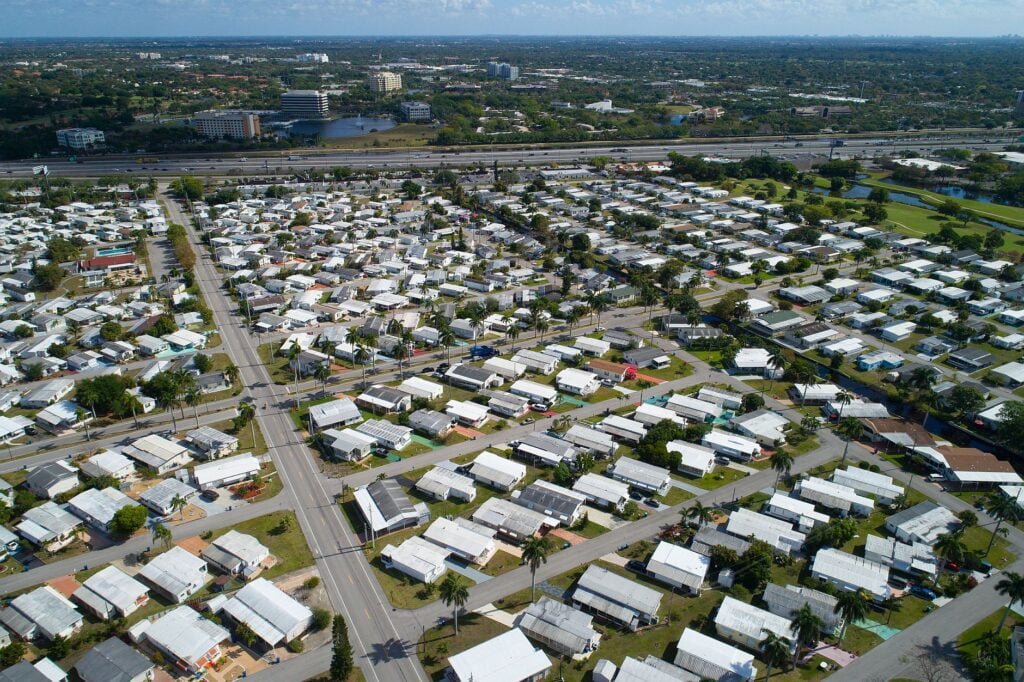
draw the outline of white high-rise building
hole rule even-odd
[[[261,135],[260,120],[257,115],[249,113],[233,111],[204,111],[196,114],[193,119],[198,132],[205,137],[215,138],[250,139],[257,138]]]
[[[369,89],[374,92],[385,93],[396,91],[402,89],[402,82],[401,75],[391,72],[378,72],[369,74],[366,81]]]
[[[317,90],[290,90],[281,95],[281,109],[283,114],[299,118],[318,119],[327,117],[329,113],[328,99],[327,94]]]

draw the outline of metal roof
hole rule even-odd
[[[629,623],[637,613],[655,618],[660,605],[662,593],[619,575],[599,566],[590,565],[578,581],[572,598],[605,613],[623,622]]]
[[[293,635],[295,630],[307,626],[313,616],[311,610],[288,595],[264,578],[257,578],[246,585],[224,604],[223,608],[234,620],[246,623],[263,641],[272,646]]]
[[[590,644],[600,638],[600,634],[591,626],[592,617],[570,606],[544,596],[537,602],[530,605],[517,616],[515,624],[529,636],[533,636],[546,644],[555,643],[565,651],[576,653],[582,653],[588,650]]]
[[[224,628],[203,616],[188,606],[180,606],[170,611],[149,626],[144,632],[145,638],[151,641],[159,648],[193,666],[212,649],[230,637],[230,633]]]
[[[10,606],[39,627],[49,639],[81,624],[83,620],[82,614],[77,611],[72,603],[51,587],[45,586],[19,596],[11,601]]]
[[[532,645],[520,629],[515,628],[458,654],[449,656],[448,662],[457,682],[518,682],[541,676],[551,668],[551,662],[543,652]]]

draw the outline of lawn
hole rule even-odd
[[[253,420],[239,432],[235,432],[232,420],[228,419],[219,422],[215,422],[207,425],[210,427],[231,435],[238,439],[239,443],[238,451],[243,452],[250,452],[255,455],[264,454],[268,449],[259,425],[255,419]]]
[[[995,568],[1002,568],[1016,559],[1016,555],[1011,551],[1009,544],[1004,538],[996,536],[987,559]],[[992,534],[989,530],[977,526],[966,529],[963,540],[969,550],[984,552],[992,538]]]
[[[992,218],[1010,225],[1024,228],[1024,209],[1016,207],[989,203],[966,199],[956,199],[955,201],[963,208],[985,217]],[[933,202],[937,205],[949,200],[948,196],[929,191],[903,185],[897,185],[873,179],[863,179],[859,183],[872,187],[882,187],[889,190],[914,195],[928,202]]]
[[[288,359],[276,354],[276,352],[280,346],[280,342],[273,342],[260,345],[256,350],[260,359],[267,367],[274,383],[283,385],[294,381],[294,374],[288,366]]]
[[[1003,616],[1004,609],[999,609],[976,623],[962,633],[958,640],[958,649],[965,657],[977,653],[978,644],[989,633],[994,632]],[[1007,640],[1015,625],[1021,621],[1011,610],[1008,616],[1003,628],[999,635],[1000,639]]]
[[[225,528],[214,531],[210,539],[215,539],[232,529],[242,533],[251,535],[267,547],[278,560],[277,564],[263,573],[262,577],[271,579],[314,564],[314,559],[293,512],[288,511],[269,514]]]
[[[366,134],[355,137],[340,138],[335,140],[324,140],[325,146],[349,149],[359,149],[385,147],[418,147],[426,145],[433,137],[435,132],[430,126],[407,123],[402,123],[390,129]]]
[[[708,490],[713,490],[728,485],[746,477],[747,473],[730,467],[717,467],[714,472],[699,479],[684,479],[693,485]]]
[[[424,583],[418,581],[402,572],[385,567],[379,553],[388,545],[398,546],[408,538],[418,535],[422,528],[417,527],[398,531],[384,538],[380,538],[372,545],[368,544],[364,546],[364,552],[377,580],[392,606],[405,609],[414,609],[432,602],[439,598],[439,593],[426,587]]]
[[[453,622],[426,630],[421,640],[417,644],[417,654],[428,676],[433,680],[440,680],[447,665],[448,656],[464,651],[507,631],[506,627],[491,619],[476,613],[459,614],[458,636],[455,634]]]

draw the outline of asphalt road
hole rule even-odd
[[[279,496],[292,506],[311,549],[334,610],[346,618],[357,661],[368,680],[392,682],[426,681],[426,676],[414,655],[415,642],[406,641],[392,620],[389,606],[360,549],[361,543],[351,532],[338,507],[326,490],[308,447],[299,438],[285,408],[288,398],[283,388],[272,383],[266,367],[259,361],[255,345],[242,320],[231,313],[235,305],[222,293],[220,277],[194,231],[188,227],[198,259],[194,272],[207,304],[212,310],[223,340],[222,348],[240,369],[243,384],[260,407],[256,416],[285,489]],[[171,221],[187,225],[191,223],[174,201],[168,198]],[[270,678],[283,679],[275,671]]]
[[[850,139],[841,148],[831,149],[831,138],[824,136],[818,140],[775,142],[756,141],[744,142],[688,142],[642,145],[626,142],[599,147],[490,150],[441,151],[428,149],[422,151],[396,150],[339,151],[312,155],[292,154],[303,158],[289,160],[286,152],[279,158],[233,156],[226,158],[166,158],[154,163],[139,164],[132,160],[99,157],[83,158],[81,163],[44,159],[0,163],[0,176],[30,176],[35,166],[46,164],[51,175],[92,177],[125,172],[137,172],[141,175],[222,174],[235,170],[244,175],[346,166],[354,168],[390,168],[451,166],[460,167],[497,163],[505,166],[576,162],[596,156],[606,156],[618,161],[663,160],[671,150],[688,155],[711,154],[738,159],[765,151],[775,155],[788,155],[806,159],[835,152],[843,157],[890,154],[904,150],[923,150],[947,146],[960,146],[978,149],[997,150],[1016,139],[1004,134],[1000,141],[986,143],[973,137],[951,135],[940,139],[932,136],[901,140]],[[999,134],[992,130],[987,139],[999,139]]]

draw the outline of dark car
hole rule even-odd
[[[908,585],[907,581],[898,577],[894,576],[889,579],[889,584],[898,589],[906,589]]]
[[[437,370],[439,372],[446,372],[452,366],[448,363],[442,363],[438,365]]]
[[[642,573],[646,572],[646,568],[645,563],[639,560],[634,559],[627,561],[626,568],[633,571]]]
[[[219,497],[219,492],[213,489],[208,489],[201,492],[202,499],[212,502],[217,500]]]
[[[644,504],[651,507],[656,508],[660,506],[658,502],[652,498],[648,498],[644,500]]]
[[[937,598],[938,594],[931,589],[920,585],[911,585],[909,589],[910,593],[924,600],[931,601]]]
[[[420,369],[420,373],[423,374],[427,374],[434,373],[436,370],[432,367],[424,367]]]
[[[639,501],[643,499],[641,494],[640,494],[636,492],[631,492],[630,494],[630,498],[634,500]]]

